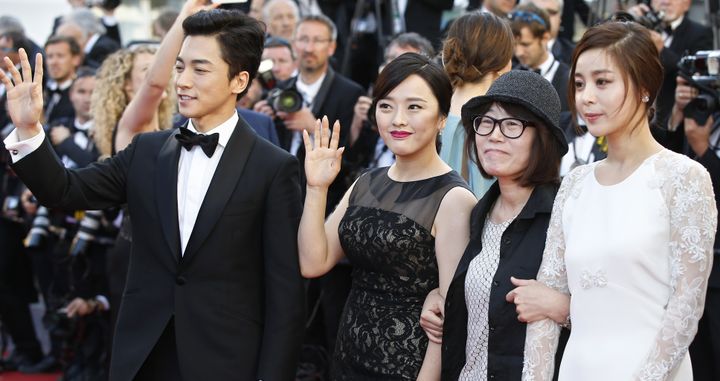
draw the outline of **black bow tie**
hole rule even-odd
[[[186,150],[190,151],[194,145],[200,146],[207,157],[211,157],[215,151],[218,143],[219,137],[219,133],[214,133],[210,135],[197,134],[184,127],[179,127],[180,133],[175,135],[175,137],[178,141]]]
[[[532,71],[536,73],[537,74],[542,75],[541,70],[542,69],[533,69]]]
[[[673,32],[671,25],[667,24],[664,28],[665,33],[669,36],[672,36]]]

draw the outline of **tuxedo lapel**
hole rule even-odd
[[[155,189],[158,210],[165,239],[173,256],[176,261],[180,258],[180,249],[179,228],[177,206],[177,185],[178,165],[180,154],[180,146],[175,136],[179,132],[176,130],[169,135],[158,156],[157,163],[158,170]]]
[[[212,230],[220,217],[227,203],[236,187],[257,137],[241,116],[224,150],[205,196],[186,248],[183,261],[190,261]]]

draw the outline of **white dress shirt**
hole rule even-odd
[[[235,112],[230,118],[212,130],[207,132],[206,136],[217,132],[219,136],[217,148],[211,157],[207,157],[201,147],[195,146],[189,151],[182,147],[178,165],[177,197],[178,217],[178,224],[180,232],[181,252],[183,256],[187,246],[202,204],[221,157],[239,118]],[[187,127],[190,131],[198,133],[189,119]]]
[[[547,81],[552,83],[554,77],[556,73],[559,66],[559,61],[555,60],[553,53],[548,52],[548,56],[544,62],[539,66],[540,73]]]
[[[304,106],[311,108],[315,98],[324,80],[327,73],[325,73],[317,80],[311,84],[307,84],[302,81],[302,77],[298,77],[296,84],[296,88],[301,95],[303,96]],[[302,133],[298,131],[294,131],[292,137],[290,153],[296,156],[299,149],[303,144]],[[308,131],[312,138],[312,133]]]

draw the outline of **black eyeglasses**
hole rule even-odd
[[[515,118],[506,118],[498,119],[485,115],[475,116],[473,120],[473,128],[476,134],[482,136],[489,136],[494,130],[496,125],[499,125],[500,131],[504,136],[510,139],[515,139],[520,137],[524,133],[525,128],[532,125],[529,121]]]

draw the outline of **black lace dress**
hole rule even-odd
[[[339,238],[345,254],[353,265],[352,287],[341,319],[332,367],[332,380],[416,380],[427,346],[427,339],[419,323],[422,305],[427,293],[438,286],[438,270],[435,254],[435,241],[431,231],[437,211],[444,196],[451,189],[458,186],[468,188],[463,179],[454,171],[427,179],[409,182],[396,182],[387,177],[388,168],[378,168],[361,176],[350,195],[348,208],[339,225]]]

